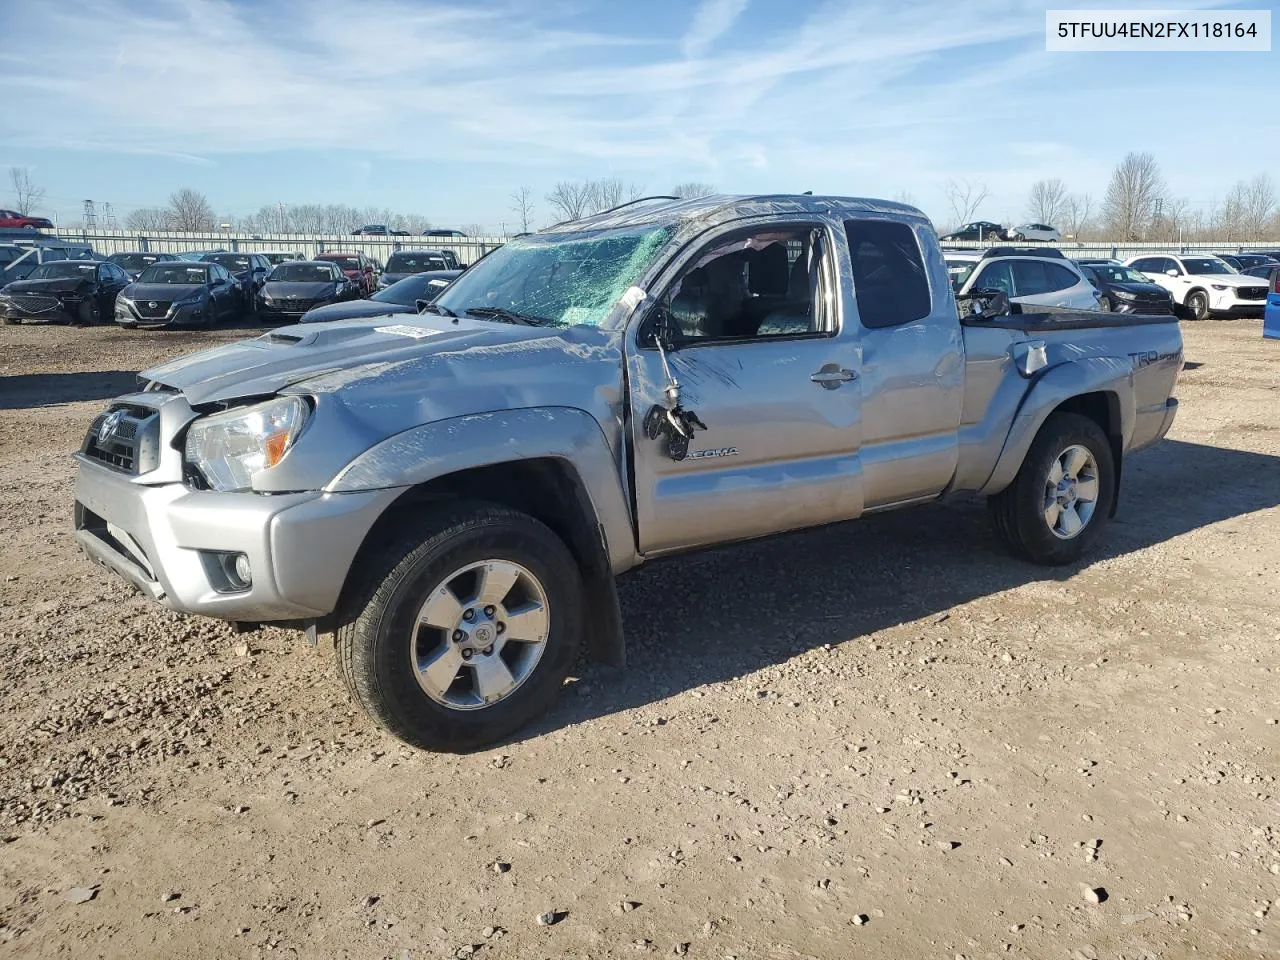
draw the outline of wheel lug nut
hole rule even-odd
[[[474,621],[475,617],[475,611],[469,608],[464,611],[463,615],[463,619],[468,622]]]
[[[501,634],[505,632],[506,627],[504,622],[496,622],[496,633]]]
[[[452,635],[453,642],[461,643],[465,639],[466,635],[463,630],[455,630]]]
[[[493,644],[483,649],[483,654],[487,656],[492,655],[494,649]]]
[[[462,648],[461,654],[464,660],[468,660],[472,658],[473,654],[472,649],[468,648]]]
[[[484,606],[484,613],[486,617],[493,617],[495,613],[495,607],[491,605]]]

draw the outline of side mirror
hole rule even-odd
[[[996,289],[987,288],[974,290],[957,300],[962,317],[989,319],[1010,315],[1015,312],[1006,292]]]
[[[1166,275],[1171,277],[1175,277],[1179,276],[1179,272],[1176,268],[1171,268],[1165,271]]]

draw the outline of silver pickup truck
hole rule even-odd
[[[582,646],[597,660],[620,665],[625,648],[614,578],[650,559],[963,494],[988,496],[995,525],[1017,553],[1036,563],[1075,561],[1115,510],[1123,458],[1165,436],[1177,408],[1170,396],[1183,361],[1181,335],[1174,318],[1067,312],[1011,315],[1001,295],[957,306],[934,230],[919,210],[898,203],[829,197],[767,196],[641,202],[514,240],[467,271],[421,313],[285,328],[158,366],[93,421],[77,457],[75,536],[86,553],[171,609],[249,624],[274,623],[334,635],[338,669],[355,700],[391,734],[428,749],[466,750],[502,739],[550,705]]]

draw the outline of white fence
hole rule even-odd
[[[470,264],[492,249],[506,242],[506,238],[403,236],[355,236],[308,234],[255,234],[227,231],[212,231],[197,233],[166,231],[105,230],[76,230],[62,229],[56,235],[63,240],[89,244],[96,251],[105,255],[138,250],[169,253],[222,249],[239,252],[287,251],[309,257],[325,251],[358,251],[384,262],[391,253],[403,249],[452,249],[462,264]]]
[[[249,252],[270,251],[291,251],[308,257],[324,251],[360,251],[383,262],[393,251],[405,249],[452,249],[463,264],[468,264],[507,241],[504,237],[358,236],[307,234],[255,234],[226,231],[195,233],[166,231],[94,230],[63,230],[57,233],[61,239],[89,244],[96,251],[105,255],[136,250],[173,253],[218,249]],[[1065,241],[1052,245],[1070,257],[1111,257],[1123,259],[1149,252],[1214,253],[1231,253],[1280,249],[1280,241],[1244,243],[1238,241],[1176,242],[1117,242],[1095,241],[1080,243]],[[1015,245],[1004,241],[950,242],[941,244],[945,250],[982,251],[994,245]]]
[[[980,243],[974,242],[943,242],[942,247],[947,251],[982,251],[994,246],[1016,246],[1025,247],[1048,246],[1059,250],[1068,257],[1109,257],[1123,260],[1146,253],[1224,254],[1280,250],[1280,241],[1248,243],[1220,241],[1194,242],[1080,242],[1062,242],[1054,244],[1041,244],[1026,242],[1017,243],[1010,241],[989,241]]]

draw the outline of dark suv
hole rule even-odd
[[[1170,293],[1162,287],[1149,281],[1144,275],[1122,264],[1078,262],[1078,266],[1087,279],[1099,290],[1100,296],[1098,305],[1100,310],[1124,314],[1173,314],[1173,302]]]

